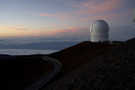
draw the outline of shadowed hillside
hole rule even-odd
[[[114,44],[115,45],[111,44],[107,43],[109,42],[103,43],[93,43],[86,41],[88,42],[83,42],[79,44],[63,50],[59,52],[54,53],[48,56],[54,57],[52,58],[56,58],[62,62],[63,64],[63,71],[66,72],[74,69],[75,68],[79,67],[79,66],[89,62],[94,58],[103,54],[110,52],[111,48],[117,46]]]
[[[126,90],[134,87],[135,85],[134,75],[135,67],[135,39],[131,39],[125,42],[116,42],[108,43],[110,42],[99,43],[101,42],[97,43],[88,42],[88,41],[80,43],[74,46],[64,49],[60,51],[46,56],[52,57],[58,60],[62,65],[62,69],[60,73],[52,79],[45,85],[38,90],[93,90],[97,89],[104,90],[113,90],[117,88],[117,89]],[[18,56],[0,55],[0,60],[1,80],[2,86],[6,85],[5,90],[12,90],[10,89],[19,90],[23,89],[22,90],[26,87],[38,81],[40,77],[44,76],[45,77],[49,76],[54,70],[53,65],[42,59],[44,55],[22,55]]]
[[[41,57],[43,56],[41,55],[37,55],[21,56],[15,56],[1,55],[0,58],[0,72],[1,70],[0,77],[0,82],[2,83],[0,89],[3,90],[2,87],[2,86],[6,86],[4,90],[23,90],[23,88],[27,87],[33,83],[34,83],[42,76],[46,76],[51,72],[53,71],[53,66],[46,61],[43,61]]]
[[[65,74],[57,80],[42,89],[43,90],[93,90],[97,89],[104,90],[113,90],[117,89],[122,90],[133,89],[135,85],[135,81],[134,77],[135,71],[135,46],[135,39],[131,39],[126,42],[114,43],[110,44],[97,43],[84,42],[72,47],[56,53],[52,54],[52,56],[60,59],[60,60],[65,66],[64,70],[69,72],[67,73],[69,74]]]

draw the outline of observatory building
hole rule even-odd
[[[90,27],[90,41],[93,42],[102,42],[110,40],[109,39],[109,26],[107,22],[103,20],[97,20],[93,22]]]

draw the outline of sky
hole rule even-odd
[[[26,39],[31,41],[31,39],[34,40],[85,40],[89,40],[89,28],[91,23],[95,20],[101,19],[105,20],[109,23],[110,29],[110,39],[115,40],[126,40],[135,36],[135,23],[133,23],[133,18],[135,15],[135,0],[0,0],[0,38],[3,39],[17,39],[15,40],[24,39],[26,42]]]

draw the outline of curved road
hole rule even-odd
[[[45,56],[44,55],[43,60],[49,62],[47,63],[53,64],[54,71],[52,71],[49,75],[41,77],[39,81],[33,84],[31,84],[33,85],[29,87],[24,89],[25,90],[38,90],[45,85],[57,75],[61,70],[62,64],[57,60],[53,58],[47,57],[49,56]]]

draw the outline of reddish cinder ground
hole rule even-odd
[[[48,55],[59,60],[63,65],[63,72],[69,72],[74,69],[78,67],[80,67],[80,65],[86,64],[86,63],[91,61],[91,60],[97,56],[101,55],[105,53],[110,52],[110,48],[111,48],[115,45],[112,45],[108,43],[93,43],[86,41],[88,42],[83,42],[77,45],[73,46],[69,48],[67,48],[59,52],[54,53],[50,55]]]

